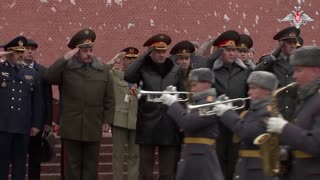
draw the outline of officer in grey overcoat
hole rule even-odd
[[[189,114],[177,101],[177,95],[165,94],[161,96],[163,103],[169,106],[167,113],[177,123],[180,128],[184,130],[184,146],[181,159],[178,164],[178,170],[176,178],[178,180],[223,180],[223,177],[215,149],[215,140],[218,135],[218,123],[217,117],[213,115],[209,116],[200,116],[197,109],[193,110]],[[211,86],[214,82],[214,74],[209,68],[200,68],[192,70],[189,77],[189,81],[191,82],[191,91],[194,92],[192,96],[192,101],[194,105],[208,103],[214,100],[216,95],[215,90]]]
[[[319,60],[320,54],[320,47],[314,46],[304,46],[295,51],[290,57],[290,65],[292,65],[294,69],[294,73],[293,77],[299,86],[298,91],[297,103],[296,114],[297,112],[296,118],[293,122],[289,122],[281,117],[271,117],[267,122],[267,131],[280,134],[280,141],[284,144],[290,146],[292,154],[292,159],[291,168],[289,171],[290,180],[316,180],[320,179],[320,64]]]

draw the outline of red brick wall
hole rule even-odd
[[[241,33],[248,32],[253,38],[257,56],[271,51],[276,44],[272,39],[273,35],[281,29],[289,26],[289,22],[279,22],[278,20],[283,18],[292,11],[296,4],[297,0],[214,0],[110,0],[1,0],[0,7],[0,43],[4,43],[17,35],[22,34],[39,42],[38,58],[41,63],[48,65],[68,50],[66,45],[73,34],[83,28],[89,27],[95,30],[97,34],[95,49],[96,55],[104,60],[110,59],[124,47],[133,45],[144,51],[142,45],[147,38],[159,32],[166,33],[173,37],[173,43],[186,39],[191,40],[197,40],[201,43],[209,37],[215,37],[225,30],[233,29]],[[301,27],[302,35],[305,40],[305,44],[320,44],[320,38],[318,34],[320,29],[319,17],[320,1],[308,0],[302,0],[301,8],[311,17],[316,20]]]

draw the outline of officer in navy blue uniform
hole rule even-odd
[[[41,110],[41,128],[39,133],[35,136],[31,136],[30,138],[28,154],[29,155],[28,160],[28,176],[29,180],[40,180],[40,167],[42,154],[41,153],[41,149],[42,137],[46,137],[48,134],[50,129],[52,117],[52,90],[51,85],[48,81],[44,79],[43,75],[46,69],[45,67],[41,65],[37,62],[35,60],[36,49],[38,48],[38,44],[32,39],[28,39],[26,46],[27,51],[24,54],[24,64],[31,66],[38,73],[40,93],[41,95],[41,105],[42,103]]]
[[[11,52],[7,56],[6,60],[0,64],[0,71],[1,75],[0,82],[0,141],[0,179],[3,180],[8,179],[9,169],[9,164],[12,164],[11,174],[12,174],[11,180],[25,180],[25,166],[28,148],[29,135],[34,136],[39,132],[40,124],[40,116],[39,89],[37,81],[36,72],[31,68],[22,64],[24,51],[27,49],[23,46],[28,42],[26,38],[22,36],[18,36],[8,43],[2,46],[6,52]]]

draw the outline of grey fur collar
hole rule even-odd
[[[211,69],[215,70],[219,69],[224,66],[224,64],[221,59],[217,59],[214,63],[213,68]],[[244,69],[247,69],[247,67],[240,59],[236,59],[234,62],[236,65]]]
[[[73,57],[68,61],[67,66],[67,68],[71,69],[75,69],[83,67],[84,64],[80,62],[75,58],[77,57]],[[105,65],[100,62],[99,60],[94,57],[92,62],[90,64],[91,67],[97,70],[102,71],[105,69]]]

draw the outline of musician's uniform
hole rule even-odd
[[[292,122],[288,122],[281,118],[273,118],[266,122],[268,131],[278,133],[280,134],[280,142],[291,147],[292,157],[291,169],[289,169],[289,180],[320,180],[320,76],[314,72],[309,72],[310,74],[302,75],[300,74],[310,69],[297,69],[296,76],[298,83],[305,83],[305,85],[301,86],[298,91],[296,114],[297,113],[296,119]],[[320,53],[320,48],[316,46],[304,46],[295,52],[290,58],[290,64],[301,68],[304,67],[320,67],[319,59]],[[306,80],[301,79],[307,75],[309,75],[310,79]],[[318,77],[311,77],[316,75]]]
[[[236,165],[236,169],[234,175],[234,179],[241,180],[264,180],[264,177],[261,158],[259,152],[259,147],[253,144],[254,139],[259,135],[266,132],[263,122],[265,118],[271,116],[267,109],[267,105],[271,102],[267,99],[265,99],[251,106],[248,111],[244,111],[243,119],[235,112],[233,110],[229,110],[223,114],[221,118],[221,122],[234,132],[241,140],[240,148],[239,153],[239,158]]]
[[[167,113],[169,116],[173,118],[180,128],[184,130],[184,145],[182,153],[182,157],[178,164],[178,170],[176,178],[178,180],[224,180],[223,175],[219,163],[215,148],[215,140],[218,135],[218,120],[215,115],[205,116],[200,116],[198,108],[189,113],[176,101],[169,106]],[[209,89],[204,91],[193,93],[192,98],[193,104],[197,105],[212,102],[215,98],[215,89]],[[199,68],[191,71],[189,78],[189,80],[197,74],[196,81],[203,81],[203,76],[196,73],[202,71],[205,73],[212,73],[210,69],[206,68]]]
[[[275,75],[271,73],[263,71],[253,71],[250,75],[247,81],[248,85],[250,85],[250,96],[253,97],[251,101],[250,107],[248,111],[245,111],[239,116],[235,111],[227,109],[233,108],[222,104],[217,105],[214,109],[215,109],[218,116],[221,116],[220,121],[239,137],[241,141],[239,153],[239,159],[238,159],[234,176],[234,179],[245,180],[257,180],[255,179],[265,180],[269,178],[264,177],[263,171],[262,162],[258,146],[253,144],[255,138],[262,134],[266,132],[264,120],[270,116],[270,114],[268,106],[271,105],[271,98],[268,94],[264,95],[260,93],[266,90],[270,92],[276,89],[278,85],[278,81]]]

